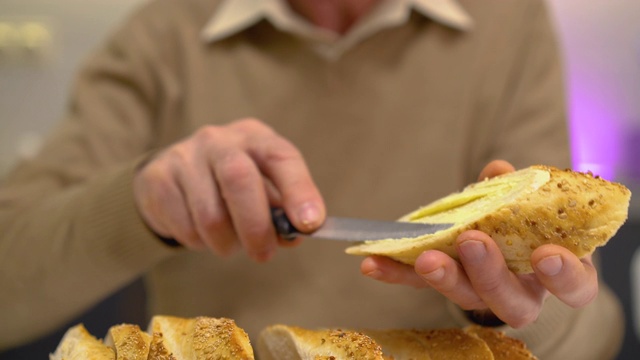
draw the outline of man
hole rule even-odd
[[[598,289],[597,275],[590,258],[579,259],[558,246],[540,247],[531,258],[536,273],[521,277],[509,272],[493,241],[481,232],[467,232],[457,239],[460,263],[437,251],[424,252],[413,268],[377,256],[362,260],[360,271],[378,282],[359,275],[357,259],[343,254],[344,244],[308,240],[289,244],[277,238],[269,217],[269,206],[283,206],[296,227],[310,232],[322,223],[326,214],[392,219],[472,181],[536,163],[569,167],[560,66],[548,17],[540,0],[484,1],[266,1],[158,0],[140,10],[92,57],[79,78],[66,119],[35,159],[20,166],[10,175],[0,191],[0,263],[3,268],[0,286],[6,290],[0,304],[7,325],[0,336],[4,348],[54,328],[130,281],[144,275],[149,294],[151,314],[226,316],[234,319],[255,339],[260,328],[277,322],[310,327],[450,327],[491,320],[508,324],[504,330],[523,339],[541,359],[607,358],[615,355],[621,336],[619,307],[607,288]]]

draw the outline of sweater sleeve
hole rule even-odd
[[[535,164],[547,164],[565,168],[571,166],[565,105],[562,67],[557,44],[549,15],[540,0],[529,1],[530,7],[522,26],[528,25],[528,31],[520,44],[517,64],[511,71],[508,87],[504,93],[492,142],[480,163],[484,164],[491,159],[506,159],[519,168]],[[547,300],[539,317],[534,323],[521,329],[504,328],[508,334],[524,340],[540,359],[612,359],[619,349],[623,324],[621,306],[613,293],[604,283],[600,283],[600,295],[589,305],[580,309],[573,309],[552,296]],[[460,326],[470,324],[459,308],[451,304],[450,308]],[[604,332],[598,329],[609,329]]]
[[[177,251],[159,242],[144,224],[137,211],[132,192],[132,181],[136,166],[153,148],[155,111],[153,105],[161,99],[167,75],[158,70],[157,58],[153,56],[148,26],[141,19],[142,10],[114,33],[106,44],[94,53],[78,77],[64,118],[36,157],[20,164],[5,178],[0,188],[0,314],[0,350],[20,345],[56,328],[136,278],[156,263]]]

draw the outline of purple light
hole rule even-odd
[[[607,106],[597,94],[602,89],[591,89],[585,84],[580,84],[576,81],[572,81],[570,95],[570,133],[572,146],[573,166],[575,170],[584,171],[589,171],[608,180],[614,180],[616,173],[616,169],[620,160],[621,147],[620,134],[614,111],[615,106]]]

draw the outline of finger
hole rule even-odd
[[[476,309],[483,309],[487,307],[483,300],[477,295],[468,278],[460,264],[448,255],[442,252],[433,250],[431,251],[426,251],[417,258],[415,265],[415,271],[421,278],[426,283],[462,308],[467,310]]]
[[[220,195],[211,169],[205,159],[196,152],[190,152],[190,156],[182,157],[183,163],[178,174],[179,184],[185,196],[191,218],[199,237],[206,246],[218,255],[228,256],[240,248],[238,240],[225,204]]]
[[[586,305],[592,301],[597,295],[598,291],[598,285],[597,272],[591,261],[591,257],[579,259],[567,249],[556,245],[544,245],[535,250],[531,258],[534,265],[534,270],[539,280],[548,290],[562,301],[573,307],[581,307]]]
[[[200,238],[191,219],[184,195],[177,181],[171,166],[161,160],[159,163],[152,163],[143,169],[139,176],[144,177],[143,183],[146,190],[145,203],[146,203],[149,223],[154,230],[161,229],[160,235],[173,238],[186,247],[192,249],[200,249],[204,248],[204,244]]]
[[[227,206],[234,227],[243,246],[249,255],[257,261],[267,261],[274,255],[277,245],[277,237],[270,219],[269,204],[261,174],[252,159],[245,153],[235,148],[223,149],[216,151],[212,163],[221,194]]]
[[[539,314],[546,291],[539,283],[520,280],[515,274],[509,271],[500,250],[493,240],[485,233],[478,231],[466,231],[459,236],[456,244],[461,263],[474,289],[496,316],[513,327],[521,327],[534,321]]]
[[[260,170],[273,184],[281,196],[283,206],[290,220],[295,227],[304,232],[311,232],[321,225],[325,217],[325,206],[319,191],[313,181],[304,159],[296,147],[288,141],[263,124],[248,121],[238,125],[251,136],[247,144],[249,154],[255,161]]]
[[[423,288],[428,285],[419,277],[411,266],[397,262],[389,258],[380,256],[371,256],[364,259],[361,264],[360,269],[362,274],[379,281],[392,284],[399,284],[411,286],[417,288]]]
[[[487,164],[481,172],[478,178],[479,181],[497,176],[503,174],[515,171],[515,168],[509,162],[502,160],[495,160]]]

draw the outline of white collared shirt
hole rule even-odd
[[[203,39],[208,42],[214,42],[225,38],[252,26],[264,18],[278,29],[294,34],[307,40],[316,52],[328,59],[336,59],[354,45],[377,32],[383,29],[403,24],[407,21],[412,10],[443,24],[459,30],[468,30],[472,25],[472,19],[456,0],[383,0],[374,9],[351,28],[345,35],[340,35],[325,29],[317,27],[291,9],[285,0],[223,0],[220,6],[205,26],[202,32]]]

